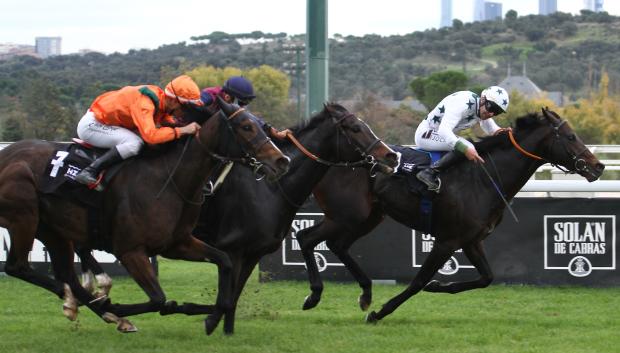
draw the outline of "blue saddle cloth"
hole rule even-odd
[[[398,166],[394,175],[396,177],[403,177],[407,182],[410,192],[421,196],[420,206],[420,212],[425,218],[423,229],[417,229],[428,234],[431,229],[432,201],[437,194],[433,191],[429,191],[427,186],[416,178],[416,174],[420,171],[427,168],[442,157],[447,152],[443,151],[429,151],[396,145],[389,145],[393,150],[401,154]]]

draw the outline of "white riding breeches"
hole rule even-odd
[[[431,128],[426,124],[425,125],[423,121],[418,127],[415,134],[415,143],[418,148],[428,151],[451,151],[453,150],[443,137],[438,134],[437,131]],[[462,138],[459,140],[469,147],[473,147],[473,144],[469,141]]]
[[[132,131],[123,127],[103,124],[96,119],[93,112],[88,110],[78,123],[77,130],[78,137],[83,140],[96,147],[105,148],[111,148],[115,147],[122,158],[125,159],[137,155],[143,146],[144,142],[141,137]]]

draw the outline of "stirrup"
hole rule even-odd
[[[437,185],[436,187],[429,185],[428,184],[428,189],[429,191],[433,191],[437,193],[441,192],[440,191],[441,185],[441,178],[438,177],[437,180]]]

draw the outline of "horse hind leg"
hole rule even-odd
[[[472,281],[452,282],[445,283],[435,280],[431,281],[425,286],[424,291],[439,293],[447,293],[454,294],[465,291],[480,288],[484,288],[490,285],[493,280],[493,273],[486,257],[482,241],[475,241],[462,248],[467,257],[478,271],[481,276],[477,279]]]
[[[56,278],[65,283],[64,287],[65,293],[65,303],[63,306],[63,313],[71,320],[71,315],[77,316],[78,311],[77,306],[78,301],[84,304],[107,323],[117,323],[117,329],[121,332],[136,332],[137,328],[129,321],[112,313],[107,311],[108,301],[96,298],[82,287],[76,274],[73,266],[74,250],[71,242],[53,237],[53,234],[40,229],[39,233],[49,253],[53,268]]]
[[[112,278],[106,273],[98,262],[94,257],[90,249],[80,249],[76,249],[76,252],[80,258],[82,270],[82,286],[88,291],[98,298],[104,298],[108,297],[112,287]]]
[[[408,299],[422,290],[435,274],[452,255],[456,249],[444,243],[436,242],[433,248],[417,274],[407,288],[402,292],[391,299],[383,305],[379,312],[371,311],[366,317],[366,323],[375,323],[393,312]]]

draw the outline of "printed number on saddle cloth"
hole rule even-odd
[[[57,176],[58,172],[64,165],[64,159],[70,154],[66,151],[57,151],[56,155],[57,159],[53,159],[49,162],[53,165],[53,167],[50,172],[50,177],[56,178],[55,177]]]

